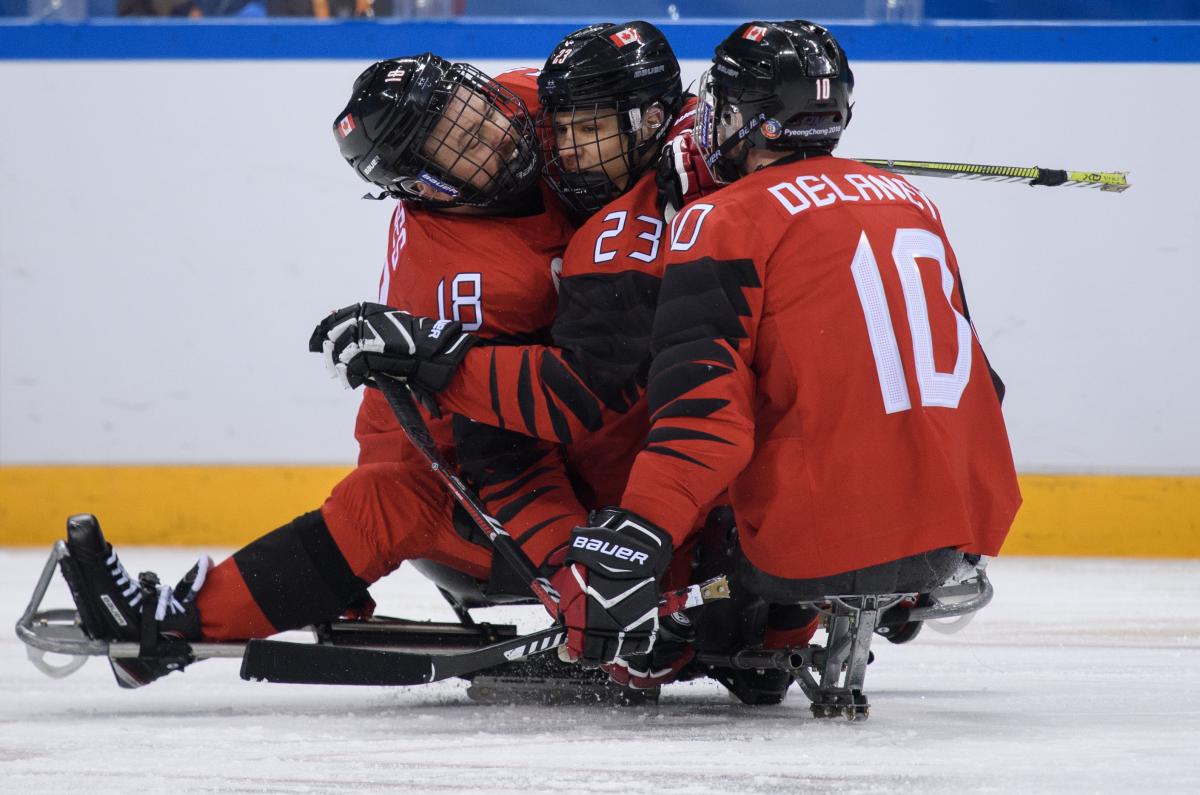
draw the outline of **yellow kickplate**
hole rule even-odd
[[[110,539],[122,544],[191,545],[233,547],[241,545],[322,504],[332,487],[349,471],[349,467],[193,466],[0,466],[0,545],[48,545],[63,536],[66,516],[79,512],[96,513]],[[1020,480],[1025,501],[1003,550],[1004,554],[1200,558],[1200,477],[1074,475],[1023,475]]]
[[[1086,556],[1200,558],[1200,477],[1070,475],[1022,475],[1020,481],[1024,503],[1003,549],[1004,554]]]

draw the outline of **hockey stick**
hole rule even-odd
[[[407,686],[425,684],[481,671],[560,647],[566,641],[566,630],[558,624],[543,630],[476,649],[450,654],[407,652],[266,640],[252,640],[247,643],[240,672],[242,679],[278,683],[379,686]],[[659,612],[673,612],[730,596],[725,577],[719,578],[665,594]]]
[[[1094,188],[1107,192],[1122,192],[1131,187],[1127,180],[1127,172],[1098,172],[1051,169],[1032,167],[999,166],[974,164],[855,158],[859,162],[899,174],[1001,182],[1021,182],[1034,186],[1068,186]]]

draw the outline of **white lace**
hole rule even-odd
[[[117,586],[128,585],[121,593],[128,600],[130,607],[135,607],[140,603],[142,596],[139,586],[127,573],[113,549],[110,555],[106,561]]]
[[[160,584],[157,588],[158,599],[155,614],[156,621],[162,621],[169,614],[173,615],[184,611],[183,605],[174,597],[173,589]]]
[[[124,568],[114,549],[106,560],[116,585],[120,589],[125,586],[121,593],[127,600],[131,608],[136,608],[140,603],[143,595],[139,584],[132,579]],[[185,611],[184,605],[176,598],[173,588],[159,583],[157,587],[157,602],[154,619],[161,621],[168,615],[180,614]],[[199,592],[205,582],[208,570],[212,567],[212,559],[207,555],[201,555],[196,564],[197,572],[186,601],[194,601],[195,594]]]
[[[162,622],[168,615],[182,614],[186,608],[178,599],[174,593],[174,589],[160,584],[158,588],[158,599],[155,614],[156,621]],[[202,554],[196,563],[197,573],[191,585],[190,592],[184,599],[189,602],[194,602],[195,596],[203,586],[209,569],[212,565],[211,557]]]

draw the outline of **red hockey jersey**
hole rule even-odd
[[[541,204],[524,215],[493,216],[425,209],[416,203],[398,202],[390,224],[386,262],[380,282],[378,301],[416,315],[461,321],[466,329],[496,343],[510,345],[548,340],[557,300],[554,271],[574,228],[556,201],[543,194]],[[565,458],[558,446],[447,414],[435,419],[422,410],[432,435],[444,455],[478,492],[488,510],[505,524],[537,564],[562,541],[584,514],[567,476]],[[385,398],[377,390],[365,389],[356,424],[360,464],[396,462],[427,470],[428,465],[400,428]],[[535,71],[521,69],[498,78],[526,100],[536,100]]]
[[[400,201],[394,211],[389,236],[387,260],[380,283],[379,302],[417,315],[461,321],[466,329],[487,338],[509,343],[546,339],[557,300],[551,266],[560,256],[573,228],[553,204],[546,211],[525,217],[471,216],[424,209],[417,205]],[[383,396],[375,390],[365,391],[357,431],[360,444],[360,464],[380,460],[396,460],[395,456],[412,454]],[[435,439],[444,447],[452,444],[448,416],[430,423]]]
[[[634,469],[622,504],[667,528],[678,541],[691,528],[699,508],[728,485],[745,553],[754,565],[781,578],[809,578],[830,575],[950,545],[989,555],[998,553],[1021,500],[993,376],[970,321],[957,265],[934,203],[903,179],[849,160],[821,157],[767,167],[684,209],[672,223],[661,297],[653,331],[655,356],[647,388],[653,429]]]

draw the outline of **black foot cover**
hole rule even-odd
[[[96,517],[88,514],[70,516],[67,522],[67,545],[69,556],[61,560],[60,567],[78,608],[84,629],[92,639],[133,642],[140,640],[140,604],[144,596],[137,582],[132,581],[103,535]]]
[[[924,622],[908,620],[908,615],[911,609],[929,606],[933,602],[930,594],[924,593],[919,595],[915,601],[907,600],[902,604],[883,613],[875,629],[875,633],[885,638],[893,644],[901,644],[906,643],[914,639],[920,631]]]
[[[105,540],[96,517],[89,514],[78,514],[68,518],[66,543],[69,554],[60,561],[60,568],[76,603],[85,632],[93,639],[141,644],[141,656],[109,660],[118,683],[122,688],[137,688],[183,667],[194,659],[186,642],[176,637],[160,638],[155,614],[160,590],[157,576],[145,572],[137,582],[129,576],[110,544]],[[189,627],[195,616],[180,612],[174,623]]]
[[[709,674],[726,687],[732,695],[745,704],[753,706],[767,706],[781,704],[785,699],[789,688],[794,678],[786,671],[770,669],[753,669],[713,668]]]
[[[180,670],[195,660],[190,647],[185,641],[180,640],[162,639],[155,645],[153,656],[142,656],[134,658],[122,658],[110,659],[111,667],[118,683],[123,688],[132,689],[141,687],[172,672]]]

